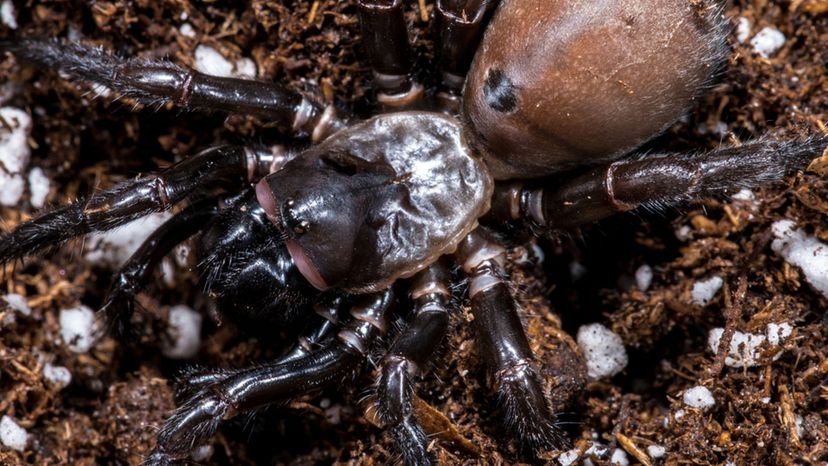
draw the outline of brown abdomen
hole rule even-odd
[[[543,176],[575,167],[615,159],[629,152],[665,129],[686,111],[720,65],[725,55],[725,26],[716,5],[679,0],[503,0],[485,35],[469,72],[464,93],[464,117],[475,130],[484,149],[486,160],[495,179],[528,178]]]

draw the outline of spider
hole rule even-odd
[[[378,350],[400,302],[412,303],[411,318],[384,352],[377,387],[379,412],[407,464],[431,464],[434,460],[414,409],[415,384],[449,329],[452,263],[465,273],[478,342],[511,432],[532,451],[562,447],[566,439],[519,318],[504,265],[506,250],[496,229],[506,222],[525,222],[538,232],[575,227],[637,208],[656,208],[703,196],[719,195],[773,181],[803,167],[828,144],[825,138],[789,142],[766,139],[694,154],[636,154],[636,150],[676,121],[708,85],[724,61],[726,28],[719,5],[672,0],[585,2],[506,0],[437,1],[435,9],[439,35],[440,90],[432,94],[413,78],[402,0],[361,0],[359,8],[367,58],[373,70],[378,102],[388,111],[364,121],[355,120],[279,84],[209,76],[163,61],[123,59],[80,44],[20,38],[1,44],[20,61],[98,83],[145,104],[174,103],[182,108],[256,115],[313,142],[304,151],[277,146],[215,146],[151,176],[128,181],[76,203],[46,213],[0,237],[0,264],[86,233],[111,229],[140,217],[191,201],[156,231],[117,274],[102,310],[114,333],[128,333],[134,299],[159,260],[177,244],[196,235],[206,289],[226,315],[253,322],[274,318],[285,323],[321,315],[321,323],[276,361],[243,370],[193,370],[183,378],[183,402],[161,430],[148,464],[166,464],[186,458],[194,447],[207,442],[224,419],[335,384],[356,371],[371,352]],[[576,371],[563,376],[577,385],[584,377]]]

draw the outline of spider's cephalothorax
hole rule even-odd
[[[432,94],[413,80],[401,0],[360,0],[359,9],[366,47],[382,107],[390,112],[359,123],[337,117],[335,110],[277,84],[207,76],[166,62],[116,58],[100,50],[58,41],[21,39],[1,44],[21,61],[95,82],[144,103],[173,102],[187,109],[221,110],[253,115],[280,124],[316,144],[303,152],[232,146],[212,147],[155,175],[125,183],[22,224],[0,239],[0,264],[85,233],[109,229],[154,211],[170,209],[198,192],[202,199],[184,208],[156,232],[119,272],[103,310],[116,331],[128,329],[134,296],[160,258],[176,244],[197,233],[206,290],[225,312],[251,324],[264,320],[278,326],[318,313],[323,323],[300,337],[300,343],[278,360],[248,369],[188,374],[188,399],[162,429],[150,463],[162,464],[186,457],[192,448],[205,442],[224,418],[328,386],[355,372],[370,351],[385,352],[376,389],[380,414],[409,465],[434,461],[413,405],[414,381],[427,366],[448,329],[451,294],[449,259],[469,277],[468,293],[482,357],[487,361],[508,428],[531,450],[555,448],[565,443],[550,400],[560,400],[541,379],[504,272],[505,250],[490,232],[499,222],[526,221],[538,229],[573,227],[642,206],[662,206],[700,196],[720,194],[774,180],[802,167],[828,144],[825,137],[784,143],[767,139],[705,153],[630,155],[634,150],[672,124],[687,109],[723,62],[725,29],[718,5],[686,0],[535,1],[531,0],[437,0],[435,12],[442,81]],[[413,310],[411,320],[386,349],[377,337],[388,332],[398,281],[405,281]],[[557,386],[576,386],[585,380],[581,363],[563,369]],[[580,361],[569,345],[561,345],[564,360]]]

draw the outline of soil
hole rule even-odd
[[[807,284],[802,273],[771,251],[772,223],[789,218],[809,234],[828,242],[828,189],[820,173],[809,171],[753,191],[756,200],[706,200],[658,212],[623,215],[577,231],[514,244],[509,261],[530,337],[551,381],[559,381],[554,364],[570,363],[571,338],[582,324],[600,322],[621,336],[630,358],[625,371],[614,377],[589,383],[560,414],[579,456],[594,443],[625,451],[631,463],[716,465],[821,464],[828,460],[828,389],[828,328],[824,314],[826,298]],[[155,432],[174,407],[174,376],[185,366],[240,367],[270,358],[291,339],[255,337],[210,318],[194,272],[176,266],[172,282],[159,279],[142,294],[138,341],[124,344],[104,335],[88,354],[73,353],[61,342],[58,319],[60,310],[84,304],[94,309],[102,303],[113,271],[82,261],[80,240],[55,251],[5,268],[2,293],[23,294],[33,311],[29,317],[0,306],[0,414],[10,416],[29,432],[28,446],[21,452],[0,446],[0,464],[137,464],[153,445]],[[362,61],[354,2],[251,0],[247,2],[168,0],[68,1],[15,1],[18,30],[0,26],[0,36],[69,37],[132,56],[163,57],[191,66],[196,45],[209,44],[228,58],[250,57],[257,63],[259,78],[280,81],[363,117],[375,111],[369,69]],[[52,181],[49,204],[62,204],[141,173],[149,173],[214,143],[285,140],[277,130],[246,117],[184,113],[173,108],[133,109],[132,102],[96,97],[89,86],[16,65],[10,56],[0,62],[5,104],[21,108],[33,115],[31,166],[41,167]],[[729,2],[725,11],[734,26],[745,17],[753,35],[767,25],[784,33],[786,44],[770,58],[762,58],[732,33],[730,61],[718,82],[685,119],[648,146],[652,149],[697,150],[763,137],[790,139],[828,132],[828,4],[823,0]],[[224,423],[201,464],[387,464],[398,459],[389,438],[372,420],[369,389],[375,376],[370,367],[343,386]],[[513,464],[527,460],[499,427],[497,405],[475,347],[466,305],[458,305],[450,340],[416,391],[426,403],[445,415],[459,433],[437,435],[431,447],[443,464]],[[728,367],[707,347],[710,329],[762,334],[769,324],[789,324],[794,331],[781,347],[763,346],[757,365],[747,368]],[[194,361],[173,361],[160,354],[169,306],[185,303],[204,313],[203,346]],[[433,87],[431,20],[411,1],[409,18],[421,80]],[[693,303],[693,284],[713,276],[723,278],[723,287],[705,307]],[[6,230],[37,213],[26,194],[18,207],[0,209]],[[716,404],[705,410],[684,405],[683,391],[701,385],[710,390]],[[69,368],[72,384],[62,389],[44,380],[41,369],[46,362]],[[638,289],[633,275],[644,263],[655,272],[647,290]],[[559,451],[549,451],[530,462],[558,464]],[[650,457],[650,446],[664,446],[663,458]],[[609,464],[609,455],[596,455],[593,464]],[[195,31],[192,38],[181,32],[185,22]],[[572,387],[562,386],[558,392],[569,396]]]

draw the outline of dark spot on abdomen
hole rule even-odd
[[[486,102],[490,107],[499,112],[504,113],[511,113],[516,109],[517,105],[516,87],[501,69],[492,68],[488,70],[485,83],[483,90]]]

